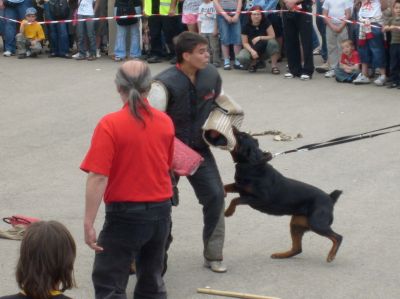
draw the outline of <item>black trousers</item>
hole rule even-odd
[[[161,274],[163,270],[166,242],[170,232],[171,222],[171,202],[168,200],[162,203],[151,204],[141,203],[126,203],[122,202],[106,205],[106,216],[103,228],[99,235],[98,244],[104,248],[103,252],[96,253],[92,276],[96,299],[127,299],[125,290],[128,282],[130,266],[133,260],[136,259],[136,272],[137,280],[133,299],[166,299],[167,295],[165,285]]]
[[[152,15],[154,16],[149,16],[148,21],[149,28],[151,41],[151,55],[158,56],[162,56],[163,51],[162,32],[165,39],[165,42],[169,49],[171,55],[175,55],[175,49],[173,39],[179,32],[179,16],[168,16]]]
[[[393,83],[395,83],[400,84],[400,44],[391,44],[390,47],[390,77]]]
[[[312,41],[312,30],[313,32],[312,16],[300,13],[289,12],[283,14],[283,18],[284,36],[286,48],[286,53],[288,61],[289,70],[295,77],[304,74],[312,76],[314,69]],[[300,43],[303,49],[304,62],[302,66]]]

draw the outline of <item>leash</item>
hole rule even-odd
[[[400,128],[395,130],[390,130],[395,128],[400,127],[400,123],[396,125],[390,126],[383,128],[370,131],[358,134],[349,135],[335,138],[324,142],[308,144],[291,150],[286,151],[273,154],[273,158],[277,156],[296,152],[309,151],[316,149],[342,144],[359,140],[363,139],[376,137],[378,136],[396,132],[400,131]]]

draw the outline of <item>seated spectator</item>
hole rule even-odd
[[[279,46],[275,38],[274,30],[269,20],[265,16],[260,6],[253,6],[249,11],[250,16],[247,23],[243,26],[241,35],[243,47],[237,58],[242,65],[251,72],[256,72],[258,67],[262,64],[265,59],[271,58],[271,70],[272,74],[281,74],[277,64],[280,54]]]
[[[17,266],[16,273],[16,279],[21,292],[17,294],[8,296],[0,297],[0,299],[72,299],[62,294],[62,292],[75,286],[73,271],[73,266],[76,255],[76,246],[73,238],[67,228],[62,224],[56,221],[41,221],[32,224],[28,227],[23,238],[20,249],[20,255]]]
[[[349,39],[342,41],[341,46],[342,52],[339,65],[335,70],[336,80],[337,82],[348,83],[352,83],[355,78],[359,75],[360,71],[360,61],[358,53],[354,48],[354,44],[353,44],[352,40]]]
[[[35,57],[42,52],[42,48],[41,42],[45,37],[42,27],[36,20],[36,14],[37,12],[35,8],[31,7],[26,10],[25,17],[21,24],[20,28],[20,32],[16,36],[16,41],[18,58]]]

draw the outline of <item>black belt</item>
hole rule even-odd
[[[156,208],[171,206],[171,201],[172,200],[168,199],[167,200],[160,202],[114,202],[107,204],[106,203],[105,211],[108,212],[120,212],[125,211],[123,212],[132,211],[139,211],[151,209]]]

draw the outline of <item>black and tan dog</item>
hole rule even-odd
[[[290,226],[292,241],[292,247],[289,251],[272,254],[271,258],[289,258],[302,252],[302,238],[305,232],[310,230],[331,240],[333,244],[327,258],[327,262],[333,261],[342,241],[342,236],[334,232],[331,228],[333,220],[333,208],[342,191],[336,190],[329,195],[316,187],[285,177],[266,162],[272,159],[271,153],[265,153],[259,148],[258,141],[248,134],[234,129],[234,133],[236,140],[236,145],[231,154],[236,165],[235,183],[224,186],[227,193],[240,193],[239,197],[234,198],[225,212],[226,218],[234,214],[237,205],[246,204],[261,212],[273,215],[292,215]]]

